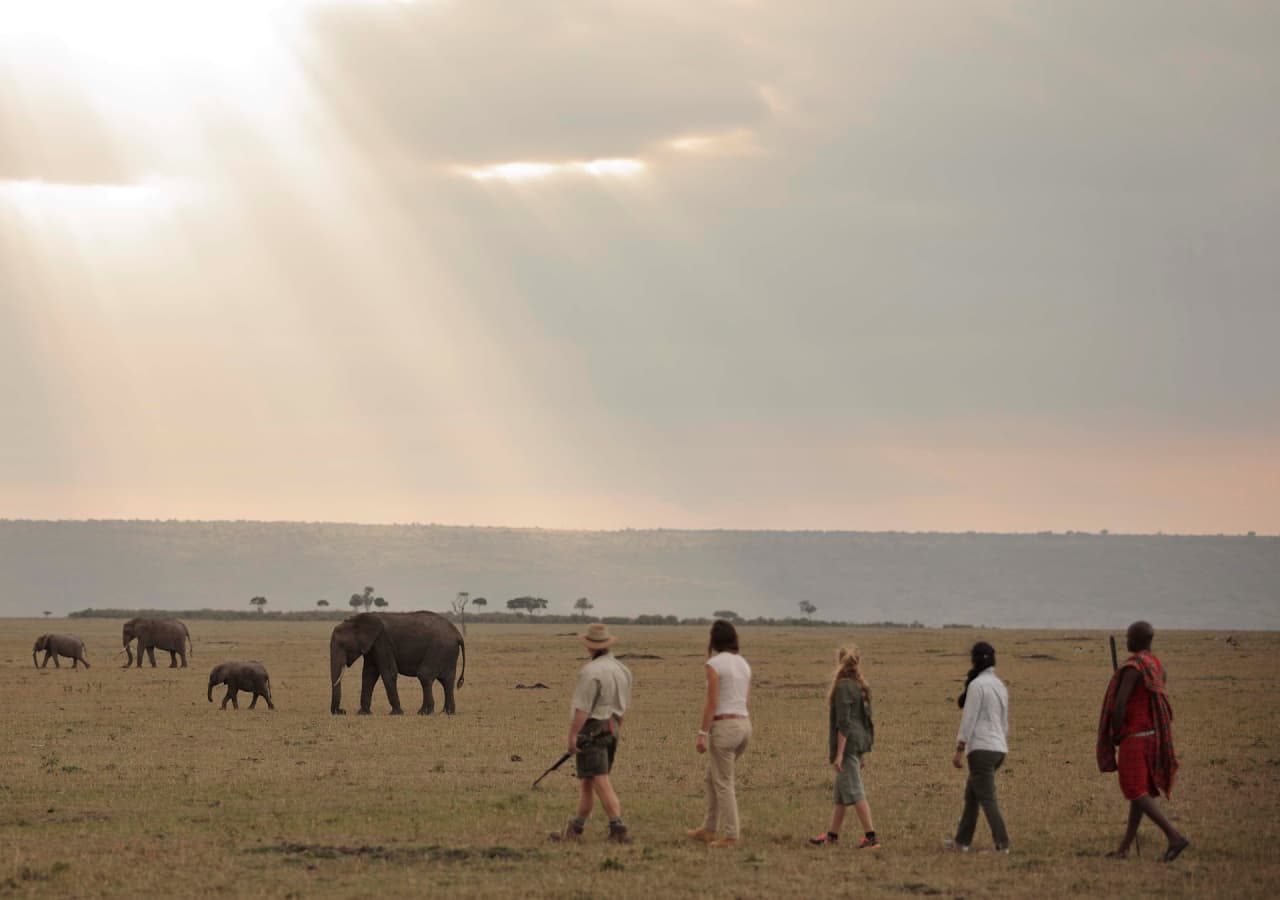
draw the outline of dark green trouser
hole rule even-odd
[[[993,751],[974,750],[968,754],[969,775],[966,784],[964,809],[957,828],[955,843],[966,846],[971,845],[977,823],[978,811],[980,805],[991,829],[996,848],[1003,849],[1009,847],[1009,839],[996,797],[995,773],[1005,759],[1005,754]]]

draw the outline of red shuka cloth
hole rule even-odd
[[[1126,668],[1137,669],[1147,693],[1151,721],[1156,733],[1151,739],[1155,745],[1151,760],[1151,783],[1167,797],[1171,792],[1179,764],[1174,748],[1172,730],[1173,715],[1167,692],[1163,666],[1155,656],[1148,651],[1140,651],[1124,661],[1113,675],[1105,695],[1099,721],[1097,741],[1097,761],[1100,772],[1117,771],[1116,748],[1111,729],[1111,722],[1120,677]],[[1142,700],[1138,691],[1130,695],[1129,703]]]

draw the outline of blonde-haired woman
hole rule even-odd
[[[852,805],[865,833],[856,849],[878,849],[880,845],[875,832],[870,807],[866,799],[861,776],[864,755],[872,750],[874,731],[871,710],[871,690],[861,668],[859,649],[851,644],[838,650],[837,666],[828,695],[829,719],[829,759],[835,771],[834,802],[830,825],[825,833],[809,840],[814,846],[829,846],[837,843],[847,808]]]

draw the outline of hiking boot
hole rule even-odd
[[[839,835],[831,832],[824,832],[818,836],[808,839],[808,843],[813,846],[820,847],[831,846],[837,844],[839,839]]]
[[[627,826],[619,824],[617,825],[610,823],[609,828],[608,841],[621,844],[629,844],[633,842],[632,838],[628,833]]]
[[[872,850],[879,849],[881,845],[877,837],[864,837],[857,846],[856,849],[861,850]]]
[[[951,852],[959,852],[964,853],[969,852],[970,848],[968,845],[957,843],[954,839],[948,838],[943,841],[944,850]]]
[[[724,837],[712,841],[708,843],[708,847],[716,849],[732,849],[738,847],[738,839],[735,837]]]
[[[687,830],[686,833],[687,837],[695,841],[706,843],[710,843],[716,839],[716,833],[703,827]]]
[[[549,839],[554,842],[576,842],[580,841],[584,833],[584,829],[575,825],[571,819],[561,831],[551,832],[549,835]]]

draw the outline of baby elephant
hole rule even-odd
[[[55,667],[60,668],[59,657],[67,657],[73,659],[72,668],[77,668],[80,662],[87,668],[91,667],[85,656],[85,646],[83,641],[75,635],[63,634],[46,634],[40,636],[35,642],[32,653],[33,663],[42,668],[46,667],[51,656],[55,663]],[[43,650],[45,654],[42,664],[36,662],[37,654]]]
[[[271,697],[269,676],[264,666],[258,661],[233,661],[221,663],[213,668],[209,676],[208,691],[208,701],[213,702],[212,693],[215,685],[226,683],[228,689],[220,707],[225,710],[229,700],[234,708],[238,709],[237,695],[240,690],[253,693],[253,699],[250,705],[251,709],[255,707],[259,697],[265,698],[269,709],[275,710]]]

